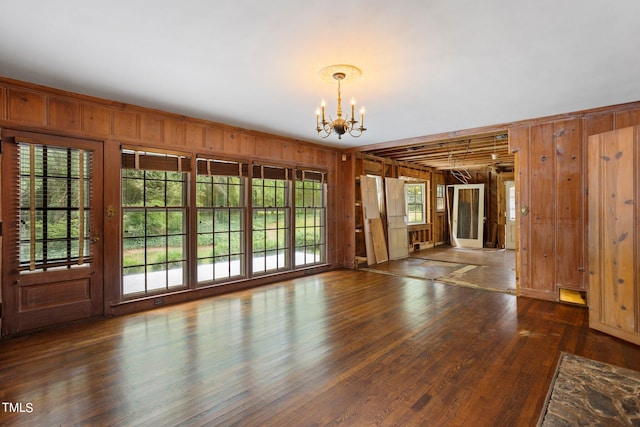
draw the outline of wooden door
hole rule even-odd
[[[589,279],[588,298],[590,327],[640,345],[640,307],[639,264],[640,227],[639,223],[640,177],[640,127],[630,127],[588,137],[588,201]]]
[[[454,191],[453,200],[452,227],[452,242],[456,246],[471,248],[483,248],[484,218],[484,184],[467,184],[465,185],[452,185]]]
[[[505,181],[505,249],[515,249],[516,245],[516,207],[515,186],[514,181]]]
[[[21,132],[4,131],[2,143],[2,163],[4,183],[2,194],[3,245],[2,271],[3,311],[2,334],[8,334],[103,314],[102,227],[102,143]]]
[[[407,223],[405,197],[404,180],[393,178],[385,178],[388,234],[388,256],[390,260],[405,258],[409,256]]]

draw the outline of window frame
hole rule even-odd
[[[122,148],[121,186],[121,224],[122,234],[120,239],[121,249],[121,294],[123,300],[178,291],[189,287],[189,204],[188,194],[190,175],[190,159],[186,155],[159,151],[140,151]],[[129,206],[124,202],[127,195],[124,188],[126,180],[142,181],[142,195]],[[125,237],[128,215],[143,216],[143,229],[141,234]],[[143,256],[137,260],[126,261],[126,251],[127,241],[143,240]],[[180,193],[181,203],[170,205],[166,188],[175,183],[180,183],[181,189]],[[154,199],[153,206],[147,196],[151,183],[163,188],[163,207],[157,203],[159,199]],[[144,276],[142,290],[124,291],[129,286],[139,285],[127,280],[127,277],[135,274]],[[178,211],[181,215],[181,231],[170,230],[170,217]],[[172,246],[170,242],[181,240],[182,256],[175,260],[171,250]],[[150,262],[150,244],[164,240],[165,243],[157,245],[156,255],[161,259],[156,262]],[[160,271],[164,272],[164,283],[159,287],[150,281],[150,275],[160,276]],[[175,278],[171,274],[171,270],[181,270],[181,283],[175,283]],[[125,274],[126,269],[142,273]],[[179,264],[183,265],[178,269],[170,268]],[[150,224],[150,220],[155,218],[155,224]],[[164,226],[161,219],[164,213]],[[160,231],[154,231],[154,227],[159,228]],[[161,250],[165,251],[162,259]]]
[[[427,210],[428,205],[427,202],[427,198],[426,183],[422,182],[405,182],[405,204],[407,216],[407,226],[416,225],[422,225],[427,224],[428,215]],[[411,206],[421,206],[422,220],[418,221],[412,221],[410,218],[412,212],[410,209]],[[421,202],[411,202],[410,187],[420,188]]]
[[[216,285],[233,280],[243,279],[247,277],[247,249],[246,245],[247,225],[247,210],[246,197],[248,185],[244,166],[242,163],[202,158],[197,158],[196,195],[195,207],[196,211],[196,257],[196,273],[195,282],[197,287],[207,286],[212,284]],[[201,228],[202,220],[200,215],[208,211],[211,215],[211,227],[210,231]],[[219,252],[216,247],[217,237],[226,235],[227,250],[224,254]],[[202,187],[210,189],[210,202],[208,206],[202,204]],[[209,245],[200,243],[207,239],[203,236],[210,236],[211,256],[202,256]],[[204,269],[203,265],[211,265],[211,275],[201,280],[201,275]],[[227,214],[226,227],[219,227],[223,224],[216,222],[219,216],[223,216]],[[240,216],[239,226],[235,228],[232,220],[232,216]],[[230,199],[231,189],[238,194],[236,202]],[[233,235],[239,235],[237,245],[232,245]],[[210,259],[212,264],[207,264],[201,261]],[[226,263],[226,275],[222,270]],[[237,269],[233,264],[238,261]],[[216,259],[223,261],[216,264]]]
[[[327,228],[326,221],[326,196],[327,188],[324,172],[303,171],[296,171],[296,179],[294,183],[294,210],[295,216],[294,225],[294,268],[302,268],[326,263]],[[299,226],[299,212],[303,212],[304,226]],[[313,214],[312,224],[308,225],[309,211]],[[313,232],[313,237],[309,243],[308,232],[310,228]],[[309,248],[313,249],[314,256],[309,261]],[[299,245],[301,229],[303,234],[303,243]],[[311,198],[305,196],[311,192]],[[296,197],[301,192],[302,198]],[[299,249],[304,249],[300,255]],[[311,204],[307,203],[311,199]],[[302,256],[303,260],[299,261]]]
[[[251,276],[253,277],[292,270],[293,227],[292,222],[292,198],[290,172],[289,168],[281,168],[254,164],[250,192],[251,213],[250,254]],[[275,255],[275,266],[269,267],[269,260]],[[272,219],[275,214],[275,227],[273,222],[268,223],[268,219]]]
[[[446,188],[444,184],[436,184],[436,212],[444,212],[446,209]]]

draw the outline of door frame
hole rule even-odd
[[[3,311],[0,334],[4,335],[104,314],[103,203],[103,189],[104,147],[102,142],[88,139],[66,137],[42,133],[22,131],[5,128],[2,131],[2,154],[1,164],[3,181],[2,192],[2,220],[4,231],[2,238],[2,260],[1,265]],[[74,148],[91,152],[91,187],[90,191],[91,205],[89,240],[90,250],[87,248],[91,261],[86,267],[71,268],[33,273],[20,273],[17,250],[19,235],[19,228],[17,211],[20,207],[18,200],[18,182],[19,166],[16,161],[19,142],[55,147]],[[59,280],[67,286],[60,285],[59,292],[64,295],[59,301],[46,306],[45,301],[47,295],[44,287],[48,285],[53,286]],[[27,300],[32,296],[36,300]]]

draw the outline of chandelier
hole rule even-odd
[[[332,120],[330,115],[327,120],[325,113],[325,103],[324,98],[321,103],[321,107],[316,110],[316,129],[319,136],[325,138],[335,132],[339,140],[346,132],[353,137],[359,137],[366,129],[364,126],[364,115],[365,111],[363,107],[360,110],[360,120],[356,120],[355,115],[355,99],[351,98],[351,116],[347,115],[346,118],[342,118],[341,93],[341,82],[347,80],[353,80],[361,75],[361,70],[356,67],[349,65],[341,64],[339,65],[334,65],[323,68],[320,73],[325,77],[329,76],[338,81],[338,90],[336,119]]]

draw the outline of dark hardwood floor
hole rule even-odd
[[[390,262],[375,265],[363,268],[364,270],[416,278],[435,280],[441,282],[502,292],[516,293],[516,268],[515,251],[511,250],[488,248],[479,249],[459,248],[447,246],[439,246],[411,253],[410,257]]]
[[[307,426],[315,425],[450,426],[535,426],[561,351],[640,371],[640,347],[588,329],[586,308],[516,297],[508,294],[371,272],[339,270],[227,295],[104,320],[81,322],[0,341],[0,400],[33,410],[18,413],[0,409],[0,425],[70,425],[171,426],[178,425]]]

